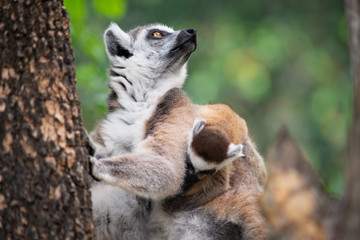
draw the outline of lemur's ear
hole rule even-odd
[[[206,123],[206,120],[204,119],[196,118],[194,122],[193,129],[193,135],[196,135],[202,131]]]
[[[235,146],[232,142],[229,146],[227,153],[227,158],[236,157],[240,157],[245,156],[243,152],[243,146],[242,144],[236,145]]]
[[[112,22],[106,31],[105,30],[104,37],[104,41],[106,46],[107,54],[111,57],[117,56],[121,57],[128,58],[132,56],[130,45],[131,39],[129,35],[121,29],[120,28],[117,24],[113,23]]]

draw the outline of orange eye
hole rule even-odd
[[[152,35],[153,36],[157,38],[161,38],[163,35],[161,33],[157,32],[153,32]]]

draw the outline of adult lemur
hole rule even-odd
[[[163,25],[149,25],[136,28],[126,33],[115,24],[111,24],[105,32],[104,37],[107,53],[111,66],[109,73],[110,78],[109,85],[111,92],[108,98],[108,113],[105,119],[99,122],[90,136],[95,149],[95,159],[104,159],[115,158],[121,154],[133,152],[137,149],[140,141],[145,137],[145,124],[152,114],[159,100],[169,89],[182,86],[186,77],[186,64],[190,55],[196,48],[196,32],[193,28],[177,31]],[[125,161],[117,172],[130,181],[124,181],[120,188],[109,185],[113,183],[113,179],[107,178],[98,183],[94,183],[91,188],[94,215],[95,231],[97,239],[148,239],[145,221],[148,221],[149,202],[143,198],[137,196],[154,199],[158,199],[176,193],[177,189],[169,183],[183,177],[183,160],[178,161],[179,167],[175,167],[170,163],[162,161],[157,157],[145,152],[136,151],[138,156]],[[187,131],[181,127],[169,137],[174,140],[173,145],[177,143],[176,138],[186,137]],[[184,159],[183,153],[187,150],[177,146],[173,158]],[[191,127],[193,119],[190,112],[178,113],[189,115],[189,126]],[[149,179],[157,176],[157,182]]]
[[[95,156],[92,160],[92,174],[103,181],[92,187],[95,224],[97,238],[132,239],[213,239],[234,237],[236,239],[262,239],[261,220],[255,204],[257,194],[261,192],[264,174],[263,163],[251,141],[244,136],[244,144],[245,160],[231,166],[232,161],[223,161],[228,164],[220,165],[214,173],[207,173],[198,180],[198,172],[190,173],[186,170],[187,158],[188,136],[192,129],[195,117],[204,117],[201,108],[207,113],[206,107],[194,106],[182,91],[174,87],[180,87],[184,80],[185,62],[196,46],[195,31],[191,29],[174,32],[165,26],[148,26],[135,29],[126,34],[115,25],[111,25],[105,34],[105,40],[112,67],[110,74],[111,80],[109,86],[113,91],[110,95],[108,103],[110,111],[106,119],[101,122],[91,136],[96,148]],[[228,152],[232,158],[241,151],[232,144]],[[153,200],[153,209],[150,211],[146,200],[135,195]],[[195,168],[200,168],[215,165],[201,164]],[[122,188],[111,187],[104,182],[115,185]],[[158,79],[149,79],[156,75]]]

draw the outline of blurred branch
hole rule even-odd
[[[264,194],[260,202],[265,215],[273,229],[272,230],[271,239],[317,239],[315,240],[327,239],[327,228],[331,215],[331,211],[334,205],[334,201],[328,197],[322,186],[319,175],[312,166],[302,154],[300,150],[290,136],[286,128],[284,126],[280,131],[276,140],[268,155],[269,177]]]

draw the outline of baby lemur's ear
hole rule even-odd
[[[106,50],[108,55],[110,59],[113,57],[119,57],[128,58],[132,56],[131,49],[131,37],[125,32],[116,24],[115,23],[111,23],[107,30],[105,31],[104,36],[104,41],[106,46]]]
[[[227,154],[226,157],[229,158],[236,157],[240,157],[245,156],[243,152],[243,146],[242,144],[236,145],[235,145],[232,143],[231,143],[228,148]]]
[[[193,135],[196,135],[200,133],[203,129],[205,127],[206,121],[205,119],[196,118],[194,122],[193,128],[192,131]]]

